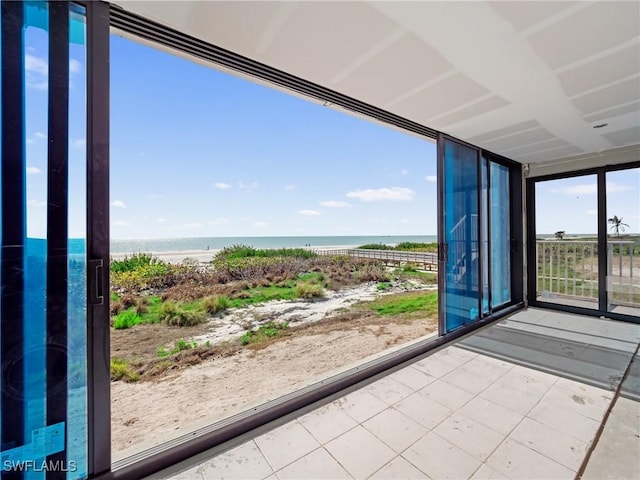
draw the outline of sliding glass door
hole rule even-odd
[[[2,379],[0,390],[0,465],[2,478],[85,478],[87,474],[87,330],[86,287],[87,281],[86,240],[86,103],[85,8],[68,2],[3,2],[1,6],[2,92],[2,119],[0,169],[1,214],[0,219],[0,356]]]
[[[509,167],[495,161],[492,155],[477,148],[441,135],[439,142],[440,206],[439,250],[440,254],[440,333],[445,334],[490,315],[499,308],[512,303],[512,277],[513,232],[512,203],[519,202],[511,187],[512,177]]]

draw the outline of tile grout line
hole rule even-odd
[[[620,395],[624,381],[628,378],[634,360],[638,355],[640,348],[640,342],[639,342],[623,375],[618,386],[615,391],[612,401],[607,409],[595,436],[586,454],[580,467],[576,473],[575,480],[580,479],[584,473],[592,455],[604,431],[604,429],[611,413]]]

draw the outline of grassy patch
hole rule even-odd
[[[161,320],[171,326],[192,326],[202,323],[206,318],[206,314],[201,308],[200,302],[194,302],[190,304],[177,304],[176,302],[168,301],[163,303],[162,304],[158,313]]]
[[[381,282],[376,285],[376,290],[379,291],[385,291],[391,288],[392,284],[389,282]]]
[[[212,315],[224,312],[230,305],[230,301],[228,297],[223,295],[215,295],[213,296],[207,297],[202,300],[202,307],[208,314]]]
[[[262,249],[257,249],[251,246],[243,245],[236,245],[222,249],[215,257],[215,261],[226,260],[234,260],[255,257],[265,258],[276,257],[290,257],[306,259],[313,258],[317,256],[315,252],[301,248]]]
[[[131,328],[132,326],[140,324],[142,321],[141,317],[135,311],[131,310],[127,310],[117,314],[114,318],[113,325],[114,329],[124,329]]]
[[[288,323],[283,323],[269,322],[266,324],[261,326],[256,330],[248,330],[240,339],[241,345],[251,345],[263,343],[269,341],[274,338],[282,335],[289,325]]]
[[[137,372],[132,368],[126,360],[117,357],[113,357],[110,362],[110,376],[112,381],[121,380],[130,383],[135,382],[139,380],[139,376]]]
[[[419,315],[430,316],[437,315],[438,307],[438,299],[437,292],[412,292],[394,295],[387,295],[365,304],[378,314],[392,316],[402,315],[419,316]]]
[[[319,298],[324,297],[325,293],[323,287],[317,284],[306,282],[301,282],[295,287],[294,292],[296,297],[304,299]]]
[[[426,284],[433,284],[437,282],[437,273],[418,270],[411,265],[407,265],[400,268],[398,268],[393,271],[393,276],[397,279],[413,279],[417,280]]]

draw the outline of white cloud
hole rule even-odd
[[[46,90],[48,87],[48,76],[49,72],[48,61],[45,57],[40,57],[34,54],[36,49],[28,49],[28,53],[25,54],[25,60],[26,82],[27,86],[40,90]],[[82,69],[82,64],[78,60],[70,59],[69,64],[69,68],[70,76],[80,73]]]
[[[26,141],[27,144],[33,144],[36,142],[33,139],[27,138]]]
[[[113,226],[126,227],[130,226],[130,223],[125,221],[121,221],[117,220],[119,221],[113,221],[112,224]]]
[[[345,201],[339,201],[331,200],[329,201],[321,201],[320,204],[321,206],[333,208],[342,208],[349,207],[352,205],[351,204]]]
[[[405,218],[403,218],[399,220],[401,221],[399,222],[404,223],[409,223],[409,219]]]
[[[297,211],[299,214],[305,216],[316,216],[320,215],[320,212],[316,210],[305,209]]]
[[[409,172],[409,170],[407,169],[403,169],[399,172],[403,175],[407,175]]]
[[[586,214],[591,215],[597,215],[598,211],[597,209],[588,209],[590,210],[586,210]]]
[[[552,192],[570,195],[582,195],[597,194],[597,183],[591,184],[581,184],[569,186],[552,190]],[[631,186],[621,185],[614,182],[606,182],[606,190],[607,194],[620,192],[630,190]]]
[[[631,189],[631,187],[626,185],[621,185],[614,182],[607,182],[606,185],[606,190],[608,194],[611,193],[616,193],[629,190]]]
[[[426,177],[425,175],[425,180],[432,183],[436,183],[437,181],[437,175],[427,175]]]
[[[82,138],[81,139],[77,139],[73,141],[73,146],[80,149],[85,148],[86,144],[86,140]]]
[[[26,173],[29,175],[37,175],[42,173],[42,171],[38,168],[34,166],[28,166],[26,169]]]
[[[391,188],[367,189],[349,192],[345,195],[350,198],[356,198],[364,202],[387,200],[394,201],[409,201],[413,199],[415,192],[409,188],[403,187],[389,187]]]
[[[34,136],[39,139],[47,139],[47,135],[44,133],[38,131],[34,133]]]
[[[157,222],[160,223],[165,223],[168,221],[164,218],[160,217],[158,219],[157,217]]]
[[[215,188],[223,190],[232,188],[233,187],[229,184],[222,182],[217,182],[213,184]]]
[[[119,200],[114,200],[111,204],[111,206],[118,208],[127,208],[125,203],[123,201]]]
[[[257,221],[253,223],[253,226],[259,228],[263,228],[268,226],[268,223],[263,221]]]
[[[201,223],[197,222],[193,222],[189,223],[183,224],[182,225],[183,228],[192,229],[197,229],[203,227],[203,226]]]
[[[46,58],[40,57],[26,53],[25,56],[25,60],[26,82],[27,86],[40,90],[46,90],[48,87],[48,63]]]
[[[28,206],[37,207],[42,207],[46,206],[46,202],[38,200],[29,200],[27,203]]]
[[[46,59],[42,57],[38,57],[29,53],[25,53],[25,68],[27,72],[37,73],[43,75],[48,75],[48,63]]]
[[[79,61],[74,59],[70,59],[69,66],[69,70],[71,74],[75,74],[80,73],[82,65]]]
[[[238,182],[238,187],[241,189],[245,190],[249,190],[254,189],[258,187],[258,182],[254,182],[247,184],[242,182]]]
[[[220,217],[213,220],[207,221],[207,224],[212,225],[223,225],[228,223],[229,221],[229,219],[225,217]]]
[[[296,187],[295,185],[291,184],[284,186],[284,188],[285,190],[290,191],[294,190]]]

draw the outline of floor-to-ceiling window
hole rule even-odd
[[[640,313],[640,284],[638,280],[640,260],[640,228],[638,217],[640,170],[635,163],[627,166],[610,167],[575,173],[570,176],[562,175],[530,179],[528,188],[530,244],[529,249],[529,294],[533,304],[554,306],[558,308],[607,315],[616,318],[634,320]]]
[[[1,477],[39,479],[59,474],[71,479],[87,477],[87,430],[86,277],[86,108],[85,7],[65,2],[1,2],[2,52],[2,160],[1,175],[2,207],[0,269],[0,354],[2,362],[0,452]]]

